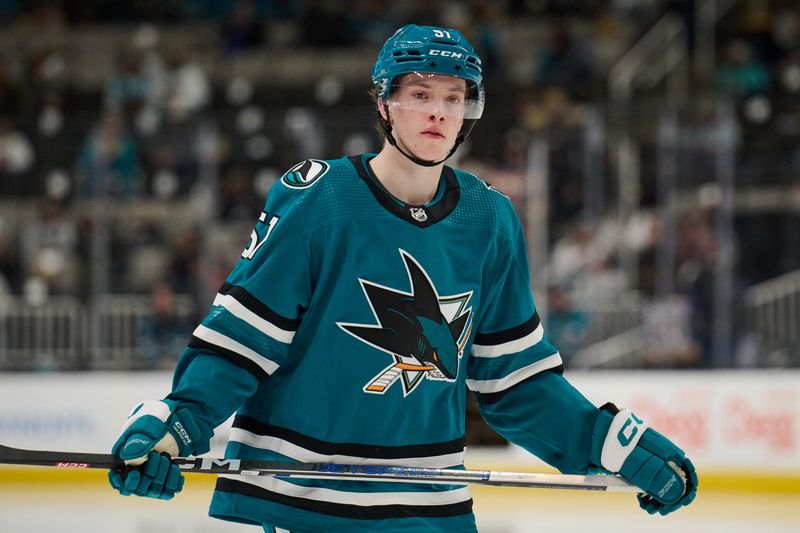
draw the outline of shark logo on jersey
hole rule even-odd
[[[306,188],[311,186],[329,170],[330,166],[325,161],[314,159],[308,159],[297,164],[292,167],[282,176],[281,181],[288,187],[298,189]]]
[[[419,386],[424,379],[435,381],[453,382],[457,379],[459,365],[472,325],[472,309],[468,307],[473,291],[451,296],[439,296],[429,276],[417,261],[407,252],[399,250],[407,272],[412,292],[404,292],[361,279],[359,281],[377,322],[375,325],[367,324],[337,323],[340,328],[357,339],[391,356],[393,360],[363,387],[364,393],[383,394],[396,382],[401,381],[404,397],[408,395]]]

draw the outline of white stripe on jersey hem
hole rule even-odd
[[[444,491],[406,492],[372,492],[364,493],[360,492],[340,491],[327,488],[311,487],[293,484],[273,477],[261,476],[251,478],[246,476],[220,475],[221,478],[227,478],[252,485],[288,496],[329,503],[367,507],[385,505],[400,505],[435,506],[455,504],[467,501],[471,498],[471,493],[467,487]]]
[[[270,375],[278,369],[279,365],[245,346],[232,339],[201,324],[194,330],[193,335],[200,339],[220,347],[234,352],[252,361]]]
[[[562,364],[560,354],[556,353],[536,362],[515,371],[502,378],[493,380],[475,380],[467,379],[466,384],[471,391],[481,393],[494,393],[502,391],[530,377],[543,371],[557,367]]]
[[[543,327],[540,323],[536,329],[524,337],[511,341],[496,345],[481,345],[473,344],[472,349],[472,355],[476,357],[496,357],[504,355],[516,353],[522,351],[535,345],[543,339],[544,333]]]
[[[272,451],[301,462],[316,463],[337,463],[362,465],[366,464],[394,466],[417,466],[429,468],[446,468],[463,465],[464,452],[436,456],[403,458],[399,459],[380,459],[343,455],[327,455],[314,452],[287,441],[276,437],[259,435],[239,428],[231,428],[229,436],[229,440],[264,450]]]
[[[290,344],[292,342],[295,332],[284,330],[275,325],[254,313],[242,304],[231,295],[223,295],[218,293],[215,298],[213,304],[224,308],[236,317],[252,326],[268,336],[279,342],[286,344]]]

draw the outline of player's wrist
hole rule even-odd
[[[614,405],[609,403],[601,407],[593,429],[591,456],[591,462],[612,473],[617,473],[621,471],[624,463],[634,451],[648,427],[644,422],[628,409],[619,409]]]
[[[179,408],[172,413],[167,422],[167,433],[164,438],[168,440],[164,444],[166,449],[160,450],[156,447],[156,451],[169,453],[171,457],[178,456],[185,457],[190,455],[204,453],[209,450],[209,443],[213,430],[203,424],[199,423],[187,408]]]

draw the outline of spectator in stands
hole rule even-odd
[[[156,81],[150,71],[144,68],[143,59],[139,51],[133,48],[123,51],[119,60],[119,69],[110,81],[106,90],[106,107],[122,110],[126,117],[132,118],[145,106],[154,102],[157,97],[157,88]]]
[[[254,49],[260,47],[265,42],[264,25],[257,15],[256,7],[253,0],[236,0],[230,13],[223,22],[221,30],[223,50],[225,54],[234,54]]]
[[[589,331],[589,317],[586,312],[574,306],[567,291],[556,285],[552,285],[548,288],[547,311],[547,324],[548,336],[554,343],[558,343],[559,351],[566,365],[568,365],[571,357],[586,344]]]
[[[170,283],[176,292],[185,294],[200,295],[200,257],[201,239],[197,231],[187,230],[175,236],[169,248],[171,255],[168,271],[170,275]]]
[[[26,107],[33,109],[40,109],[44,100],[52,93],[61,94],[64,90],[66,83],[67,64],[61,49],[39,47],[29,54],[26,66],[26,89],[23,95],[26,101]]]
[[[705,208],[687,213],[679,222],[677,229],[679,246],[677,250],[678,273],[682,289],[688,297],[691,308],[691,327],[692,339],[700,351],[694,363],[698,368],[710,368],[716,366],[734,366],[740,363],[745,363],[743,352],[749,348],[747,344],[749,332],[744,312],[746,308],[744,297],[745,282],[738,274],[734,273],[731,289],[730,300],[727,304],[731,310],[730,353],[718,354],[714,353],[716,339],[715,335],[716,307],[715,300],[720,289],[717,280],[718,264],[720,260],[721,246],[718,235],[714,228],[715,208]],[[726,360],[715,360],[715,356],[720,357]]]
[[[591,96],[593,69],[590,55],[582,43],[574,38],[566,27],[561,26],[554,29],[551,34],[548,43],[539,55],[536,62],[534,74],[534,82],[540,87],[558,87],[568,92],[572,98],[584,99]]]
[[[800,10],[796,7],[793,8],[787,7],[775,14],[772,30],[772,34],[775,45],[779,51],[780,57],[785,58],[788,54],[800,52]]]
[[[158,283],[152,287],[150,294],[152,313],[143,319],[140,328],[140,345],[145,367],[151,369],[170,369],[174,367],[178,357],[190,336],[192,331],[192,323],[178,313],[173,289],[168,283]]]
[[[468,33],[476,49],[482,59],[482,66],[488,83],[503,75],[504,66],[503,61],[504,56],[501,43],[500,32],[497,27],[495,17],[496,11],[486,2],[482,1],[475,3],[472,7]]]
[[[39,0],[34,2],[24,2],[30,5],[26,14],[20,18],[18,25],[21,35],[36,36],[24,44],[30,51],[39,50],[62,51],[68,39],[68,24],[59,0]]]
[[[352,31],[342,31],[349,26],[347,7],[337,2],[329,2],[322,0],[311,0],[306,2],[298,20],[301,41],[300,45],[316,47],[335,47],[350,46],[358,43],[358,37]]]
[[[788,94],[797,95],[800,91],[800,43],[795,50],[787,53],[780,65],[780,75],[783,88]]]
[[[150,176],[150,189],[154,197],[161,199],[173,199],[181,193],[186,193],[197,176],[196,166],[187,161],[191,157],[180,157],[171,139],[161,136],[157,137],[142,148],[147,160],[147,171]]]
[[[582,108],[574,103],[564,89],[559,87],[552,87],[543,90],[538,94],[523,97],[521,104],[521,113],[520,120],[528,130],[545,133],[552,138],[569,131],[576,131],[582,124],[585,117]]]
[[[6,116],[18,111],[22,98],[22,88],[18,78],[14,70],[14,66],[8,56],[0,54],[0,116]]]
[[[775,6],[781,3],[768,0],[748,0],[735,12],[738,17],[733,22],[736,36],[746,41],[751,48],[754,55],[767,64],[771,64],[777,61],[780,53],[774,37],[774,25],[777,20]]]
[[[109,196],[123,198],[129,198],[142,194],[143,182],[141,177],[135,139],[127,129],[122,114],[114,109],[105,111],[99,124],[89,132],[81,149],[77,163],[77,170],[79,174],[79,193],[84,196],[94,197],[99,196]]]
[[[22,271],[22,267],[20,262],[19,253],[14,241],[14,236],[8,223],[0,218],[0,297],[6,295],[19,294],[21,289]]]
[[[235,165],[226,173],[219,186],[219,214],[222,221],[229,222],[241,222],[245,224],[260,212],[262,206],[260,200],[253,190],[253,177],[247,169],[239,165]]]
[[[727,47],[725,60],[719,68],[716,75],[716,85],[719,91],[733,97],[739,102],[753,96],[765,94],[770,89],[770,80],[768,68],[753,53],[750,45],[744,40],[737,39],[730,42]]]
[[[75,220],[66,213],[62,202],[50,199],[41,200],[37,219],[25,225],[20,241],[26,274],[26,284],[32,280],[44,285],[47,294],[74,294],[78,288],[79,279],[77,250],[79,236]]]
[[[184,46],[178,43],[173,43],[169,48],[166,54],[164,76],[161,84],[163,92],[162,97],[162,105],[170,123],[182,123],[193,118],[208,105],[211,97],[211,88],[208,76],[202,67],[189,57]]]
[[[0,21],[5,22],[14,20],[18,16],[20,12],[20,0],[7,0],[0,3]]]
[[[25,182],[29,172],[33,167],[35,156],[32,144],[22,132],[16,129],[9,118],[0,116],[0,188],[5,192],[13,194],[21,192],[27,188]]]
[[[581,278],[585,277],[602,258],[598,256],[597,251],[593,245],[594,230],[586,224],[574,223],[563,237],[556,242],[551,255],[549,270],[552,281],[559,286],[569,287],[582,285]]]

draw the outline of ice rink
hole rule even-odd
[[[699,493],[695,505],[666,517],[652,517],[640,510],[631,494],[621,494],[484,487],[475,487],[473,491],[480,533],[575,532],[645,532],[700,533],[724,531],[728,533],[747,532],[771,533],[796,532],[800,523],[800,494],[747,494],[715,490]],[[7,533],[172,533],[258,532],[258,528],[229,524],[206,517],[213,481],[207,477],[189,476],[186,490],[174,500],[167,502],[121,497],[103,484],[101,472],[65,473],[54,479],[50,473],[49,481],[33,479],[27,483],[0,481],[0,532]],[[76,482],[77,474],[86,477]]]

